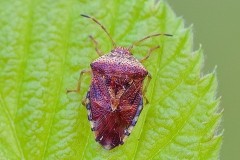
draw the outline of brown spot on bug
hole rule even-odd
[[[131,133],[138,119],[143,108],[143,98],[145,98],[147,104],[148,102],[145,96],[151,77],[151,76],[142,64],[142,62],[148,58],[152,52],[161,46],[157,46],[150,48],[146,56],[139,60],[132,55],[131,50],[134,46],[143,41],[152,37],[161,36],[159,35],[173,36],[169,34],[160,34],[160,33],[147,36],[140,40],[135,42],[130,47],[116,47],[116,44],[104,26],[94,18],[86,15],[80,15],[92,20],[100,26],[108,36],[112,42],[113,48],[110,53],[103,55],[99,48],[96,40],[91,36],[89,36],[95,47],[96,52],[100,57],[90,64],[92,70],[85,70],[81,71],[77,87],[75,90],[67,90],[67,93],[74,92],[80,92],[80,87],[83,74],[87,73],[91,73],[92,77],[90,88],[87,94],[86,98],[83,102],[88,112],[88,120],[90,121],[91,129],[95,135],[95,140],[101,144],[106,149],[111,149],[123,144]],[[143,81],[147,77],[145,88],[143,88]]]

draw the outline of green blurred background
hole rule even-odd
[[[224,114],[222,124],[223,129],[224,127],[224,136],[220,159],[227,160],[240,160],[240,111],[239,102],[240,98],[239,94],[240,88],[240,52],[239,54],[240,46],[240,1],[234,0],[203,0],[199,1],[189,0],[183,0],[179,1],[173,0],[168,0],[169,3],[178,16],[182,16],[185,21],[187,26],[193,24],[194,40],[194,48],[197,49],[201,43],[204,50],[205,58],[204,74],[211,72],[217,65],[217,75],[219,83],[218,96],[222,96],[222,101],[220,107],[224,109]]]

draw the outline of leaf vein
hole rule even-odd
[[[50,126],[48,131],[46,140],[45,144],[43,148],[44,148],[43,150],[42,159],[46,159],[45,158],[47,151],[47,147],[49,144],[50,137],[53,127],[54,119],[56,115],[56,109],[59,103],[59,101],[61,93],[62,85],[64,77],[64,70],[66,63],[66,58],[69,48],[69,40],[71,32],[70,33],[72,23],[71,18],[69,18],[66,25],[65,42],[65,44],[63,45],[65,48],[64,54],[64,58],[61,64],[62,64],[61,74],[62,76],[60,81],[59,82],[58,86],[59,86],[57,90],[56,99],[53,110],[53,114],[50,119]]]
[[[194,112],[197,107],[197,105],[204,96],[208,91],[213,82],[213,78],[212,78],[208,85],[202,93],[203,94],[199,95],[195,103],[194,102],[190,110],[190,111],[185,118],[185,119],[181,125],[181,121],[179,124],[179,126],[176,133],[175,131],[175,134],[172,134],[172,135],[169,139],[166,143],[159,148],[157,148],[157,150],[155,154],[150,154],[152,155],[148,158],[146,159],[152,159],[157,156],[157,154],[161,152],[162,149],[166,147],[166,146],[170,144],[170,143],[179,133],[184,127],[187,123],[191,116]],[[156,145],[157,147],[158,145],[155,144],[157,144],[159,143],[159,141],[154,144]]]
[[[20,159],[25,159],[25,158],[20,142],[17,135],[16,129],[14,123],[14,121],[11,116],[7,106],[6,106],[1,94],[0,92],[0,105],[3,109],[4,110],[10,125],[12,132],[13,130],[13,135],[16,141],[17,147],[21,155],[19,156],[23,157]]]

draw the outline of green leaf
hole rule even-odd
[[[192,28],[184,28],[183,20],[175,15],[169,6],[163,1],[148,0],[116,1],[92,1],[60,0],[56,1],[48,0],[10,0],[6,1],[0,0],[0,7],[0,151],[0,159],[122,159],[218,159],[222,140],[222,133],[218,131],[218,126],[221,119],[222,113],[218,111],[218,105],[220,101],[216,96],[217,83],[215,70],[205,76],[200,73],[203,63],[203,54],[201,49],[193,52]],[[127,46],[145,36],[155,33],[169,33],[175,35],[171,37],[156,37],[146,41],[134,48],[133,53],[138,58],[143,57],[147,52],[149,48],[160,45],[160,49],[155,51],[144,64],[153,77],[148,89],[147,96],[150,103],[145,106],[138,122],[131,135],[125,144],[109,151],[104,149],[94,140],[94,136],[90,129],[90,125],[87,119],[87,112],[81,101],[85,96],[90,84],[90,77],[86,76],[83,80],[81,94],[65,94],[66,89],[76,88],[80,70],[90,68],[89,64],[98,57],[88,35],[94,36],[103,51],[107,53],[112,49],[111,42],[99,26],[87,19],[80,17],[81,13],[94,16],[107,28],[118,45]]]

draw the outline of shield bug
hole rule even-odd
[[[152,78],[146,69],[141,63],[146,60],[155,49],[160,48],[157,46],[149,49],[149,50],[145,57],[140,60],[137,59],[132,55],[131,50],[134,46],[143,41],[152,37],[163,35],[168,36],[173,36],[169,34],[153,34],[133,43],[130,47],[117,47],[106,28],[98,21],[94,18],[86,15],[80,15],[92,20],[100,26],[109,37],[113,45],[113,50],[109,53],[105,55],[99,50],[97,41],[91,36],[89,36],[95,47],[96,52],[100,57],[90,64],[92,70],[83,70],[80,74],[77,89],[73,90],[67,90],[67,92],[79,92],[80,90],[81,80],[84,73],[92,73],[92,78],[90,88],[83,103],[86,107],[88,111],[88,119],[91,125],[91,130],[94,131],[96,141],[100,143],[105,149],[111,149],[121,144],[122,145],[130,134],[137,122],[139,116],[143,108],[143,97],[147,101],[145,95],[149,83]],[[145,87],[143,89],[143,82],[146,77],[148,77]]]

